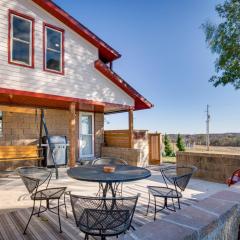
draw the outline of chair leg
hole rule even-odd
[[[178,202],[178,206],[180,210],[181,209],[180,202],[180,198],[177,198]]]
[[[60,216],[60,205],[59,207],[60,203],[59,201],[60,201],[58,198],[58,208],[57,206],[58,213],[58,217],[59,225],[60,233],[62,233],[61,223]]]
[[[26,234],[26,231],[30,222],[34,212],[35,208],[35,199],[34,201],[32,211],[27,224],[24,230],[23,234]]]
[[[172,197],[172,202],[174,211],[176,212],[176,209],[175,204],[173,199]]]
[[[85,236],[84,240],[88,240],[89,238],[88,239],[88,234],[85,234]]]
[[[37,216],[40,217],[41,206],[42,200],[40,200],[40,203]]]
[[[156,197],[154,197],[154,205],[155,203],[154,212],[154,222],[156,220],[157,206],[156,201]]]
[[[132,225],[129,227],[133,229],[133,231],[136,231],[135,227]]]
[[[150,202],[150,191],[148,192],[149,194],[149,198],[148,203],[146,217],[148,214]]]
[[[64,192],[64,203],[66,215],[66,218],[68,218],[68,216],[66,204],[66,194]]]

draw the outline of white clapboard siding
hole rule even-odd
[[[98,58],[98,49],[62,23],[56,19],[30,0],[0,0],[0,88],[6,88],[57,95],[113,103],[130,105],[134,105],[134,100],[94,68],[94,63]],[[35,38],[35,68],[31,69],[10,64],[8,64],[8,13],[9,9],[31,16],[35,19],[35,30],[34,34]],[[61,75],[43,71],[43,22],[56,26],[65,30],[64,54],[65,74]]]

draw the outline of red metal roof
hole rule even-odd
[[[41,7],[46,11],[62,22],[77,33],[99,49],[99,52],[100,56],[106,60],[106,62],[110,62],[122,56],[119,53],[106,43],[89,30],[88,28],[83,25],[57,5],[52,1],[50,0],[31,0]]]
[[[134,110],[150,109],[154,105],[151,103],[146,99],[132,87],[126,82],[118,75],[114,72],[105,64],[100,60],[96,60],[98,61],[95,61],[95,68],[105,76],[108,78],[124,91],[135,100],[135,105]]]

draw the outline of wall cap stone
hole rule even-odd
[[[230,240],[237,239],[240,221],[240,193],[229,190],[221,191],[214,194],[205,199],[200,201],[194,205],[185,208],[153,222],[146,224],[135,231],[125,235],[120,239],[129,240],[148,240],[152,239],[163,240],[193,240],[222,239],[226,239]]]

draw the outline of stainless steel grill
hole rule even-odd
[[[55,162],[57,166],[67,165],[67,147],[68,146],[67,141],[67,137],[65,136],[49,136],[51,144],[51,146],[53,150],[53,154],[55,158]],[[54,165],[48,142],[46,137],[43,137],[43,141],[44,153],[45,163],[44,165],[48,167],[53,167]]]

